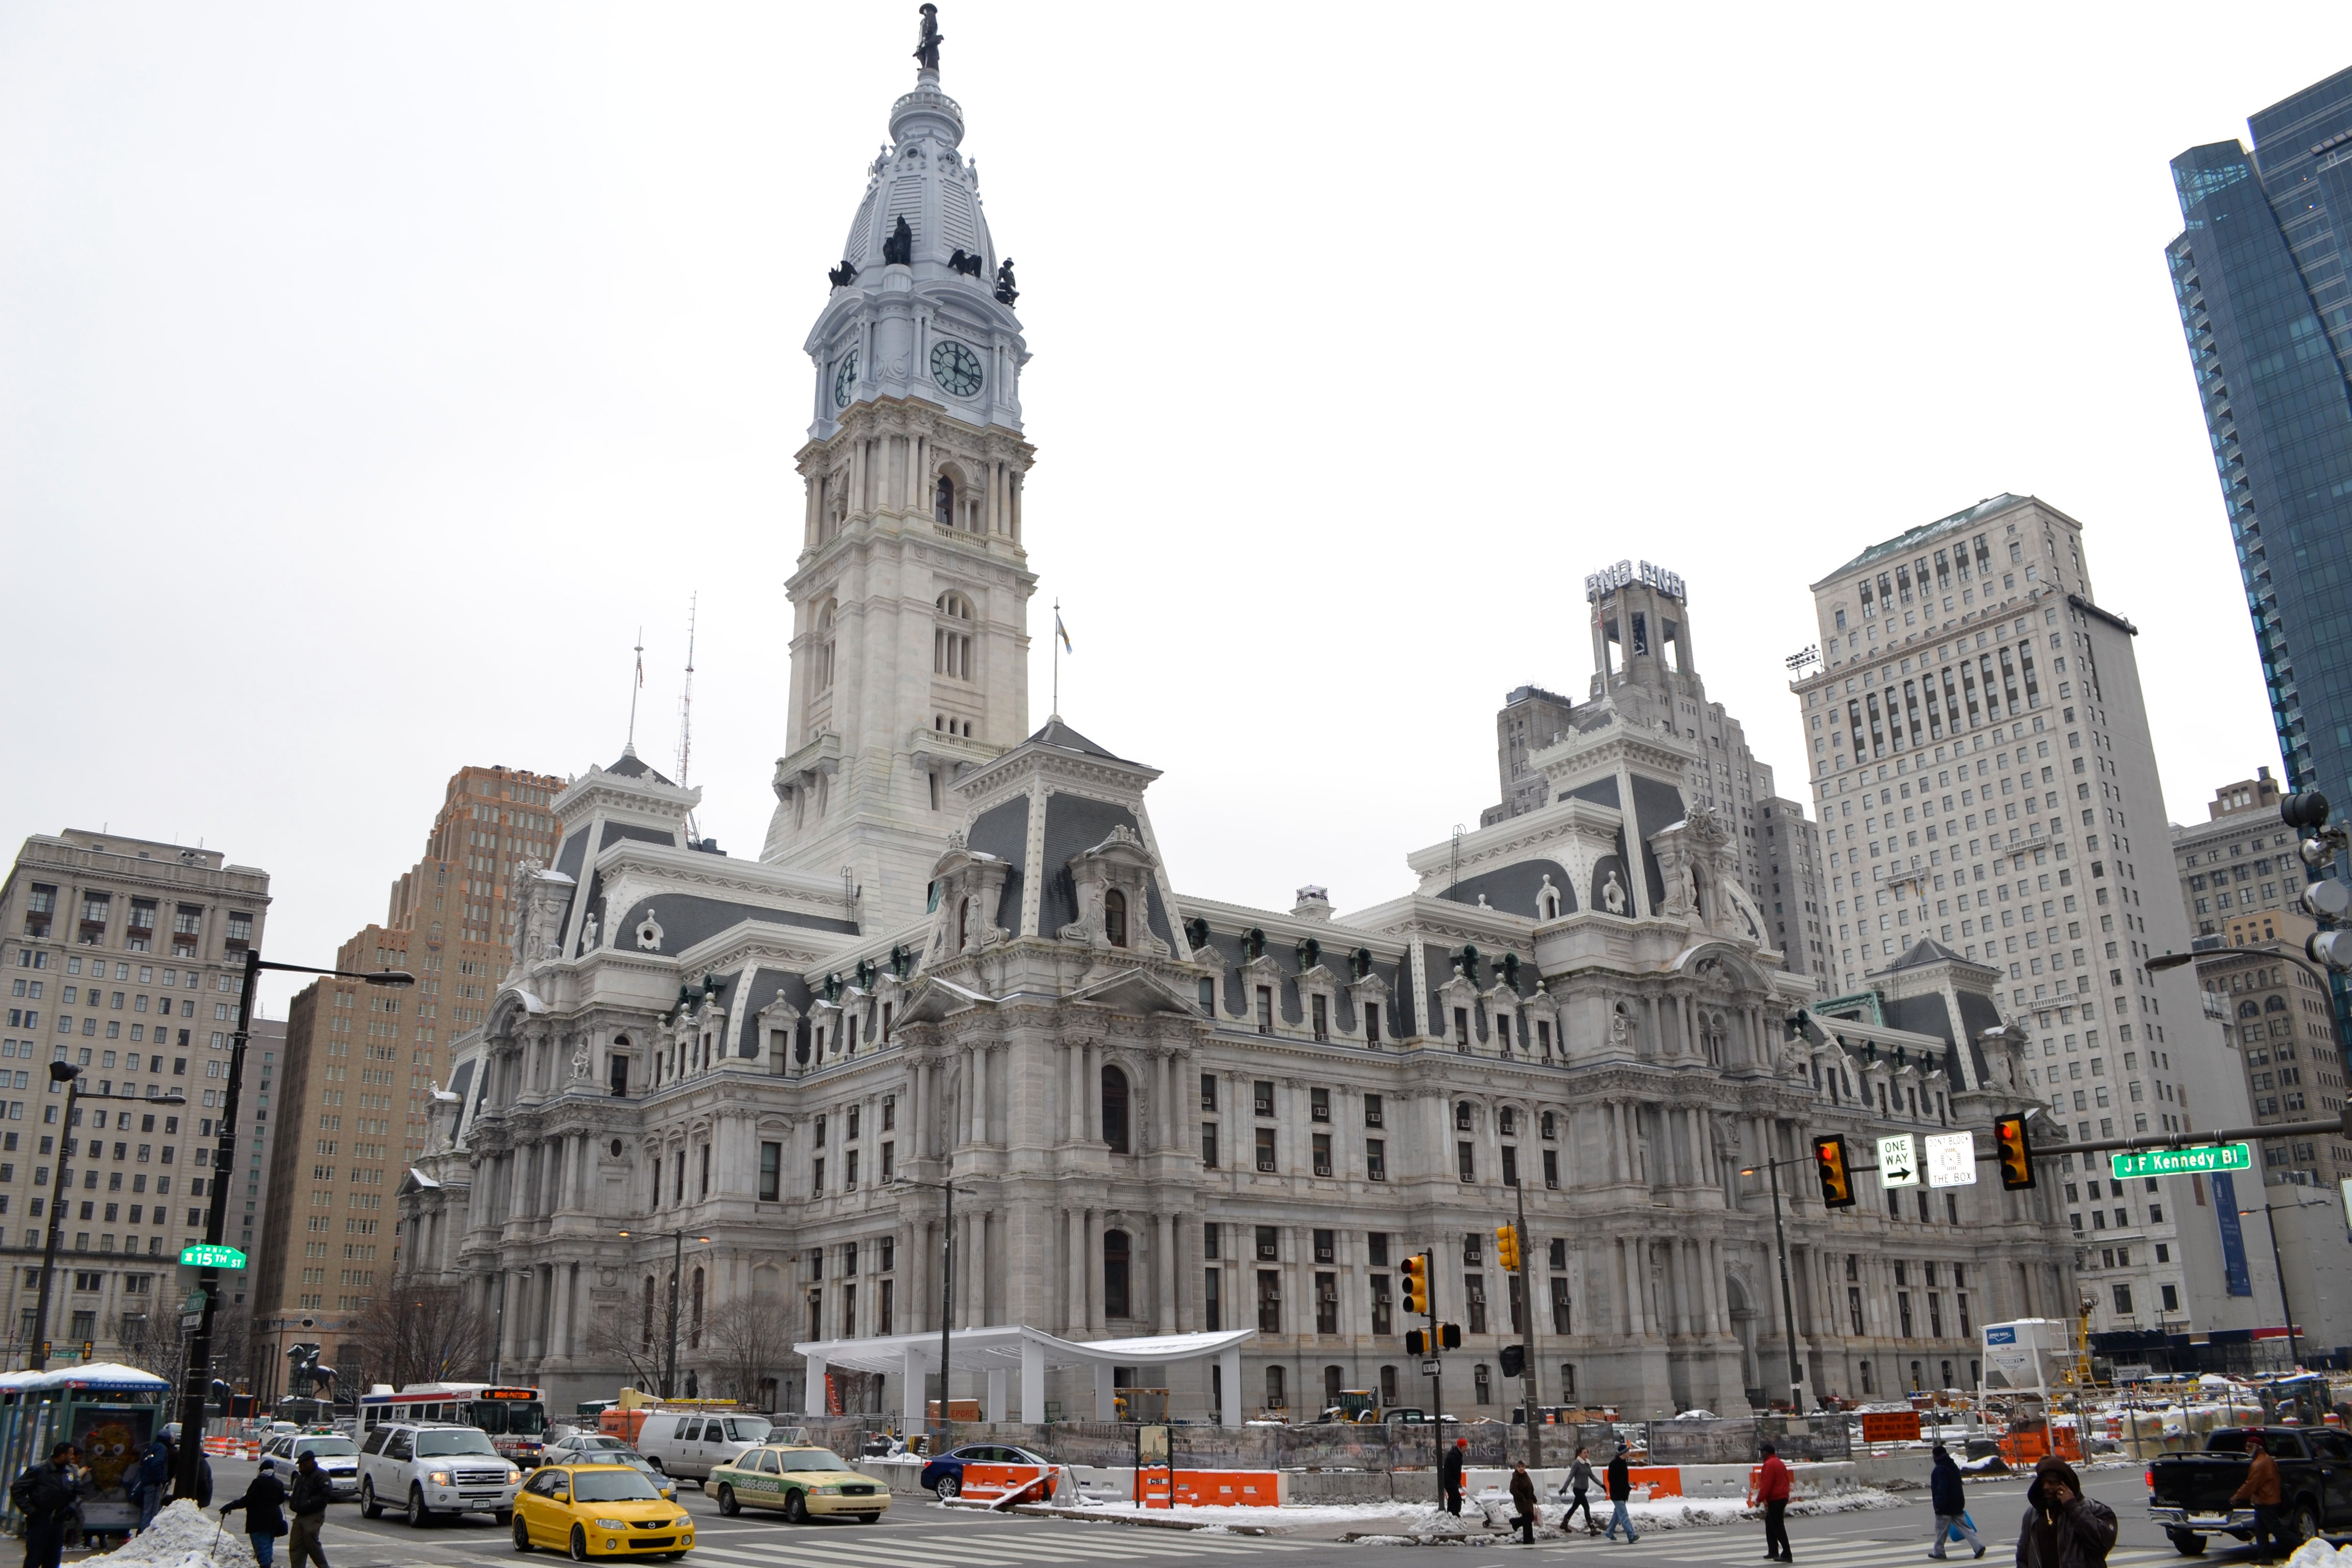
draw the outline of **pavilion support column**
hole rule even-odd
[[[903,1351],[902,1392],[902,1416],[911,1431],[925,1420],[927,1401],[925,1395],[927,1367],[923,1344],[910,1344]]]
[[[1042,1349],[1037,1343],[1024,1336],[1021,1352],[1022,1422],[1033,1425],[1043,1424],[1045,1419],[1045,1366]]]

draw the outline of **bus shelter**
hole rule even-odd
[[[1216,1413],[1219,1425],[1240,1425],[1242,1344],[1256,1336],[1255,1329],[1074,1342],[1022,1324],[956,1330],[948,1336],[950,1371],[986,1373],[985,1420],[1010,1421],[1009,1385],[1013,1373],[1019,1373],[1021,1422],[1045,1422],[1046,1370],[1084,1367],[1092,1369],[1097,1420],[1115,1419],[1115,1368],[1155,1368],[1211,1359],[1219,1364],[1223,1409]],[[897,1375],[902,1382],[902,1415],[919,1426],[926,1418],[926,1381],[941,1368],[941,1335],[930,1332],[803,1342],[793,1348],[807,1359],[808,1405],[818,1414],[826,1372],[838,1369]]]
[[[99,1363],[40,1372],[20,1372],[0,1376],[0,1471],[12,1479],[29,1465],[44,1460],[52,1446],[61,1440],[74,1441],[91,1477],[81,1504],[82,1528],[90,1534],[126,1535],[138,1524],[138,1510],[124,1489],[124,1478],[151,1441],[171,1421],[170,1382],[126,1364]],[[22,1521],[12,1502],[0,1494],[0,1521],[11,1533],[21,1533]]]

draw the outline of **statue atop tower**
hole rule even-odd
[[[937,26],[937,5],[928,1],[919,7],[921,18],[918,47],[913,54],[923,70],[936,74],[940,68],[940,46],[944,40]]]

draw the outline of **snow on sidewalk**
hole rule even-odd
[[[206,1513],[191,1500],[173,1500],[158,1513],[150,1527],[116,1552],[83,1561],[129,1568],[257,1568],[256,1558],[245,1535]]]

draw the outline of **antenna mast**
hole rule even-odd
[[[676,762],[677,783],[681,788],[688,784],[691,742],[691,707],[694,669],[694,645],[698,600],[698,590],[690,602],[688,647],[680,706],[680,724]]]

